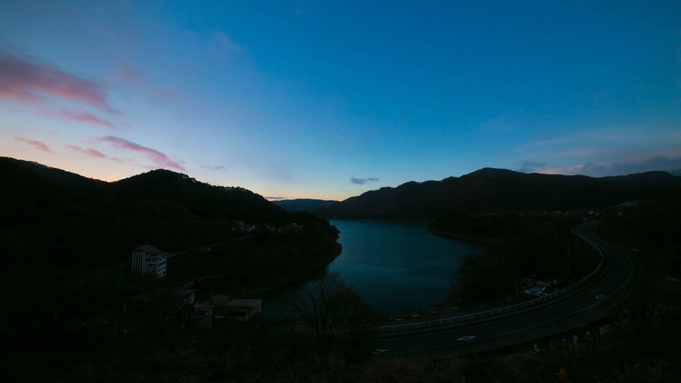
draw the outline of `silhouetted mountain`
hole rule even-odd
[[[294,199],[288,200],[273,201],[274,204],[281,207],[289,212],[310,211],[323,207],[339,203],[339,201],[328,200],[310,199]]]
[[[279,224],[290,222],[288,213],[283,209],[271,203],[261,196],[241,187],[228,187],[216,186],[201,182],[185,174],[159,169],[114,182],[109,184],[106,189],[117,197],[129,200],[165,200],[177,202],[187,207],[196,214],[203,216],[236,219],[254,222],[270,221]]]
[[[94,194],[102,192],[106,182],[85,177],[59,169],[40,164],[36,162],[23,161],[7,157],[0,157],[0,170],[5,180],[11,180],[17,184],[7,188],[3,188],[5,192],[15,192],[22,189],[22,193],[40,191],[40,188],[34,189],[37,185],[54,185],[66,190],[82,193],[87,193]]]
[[[672,175],[681,177],[681,169],[678,169],[674,170],[668,171],[668,173],[672,174]]]
[[[156,170],[111,183],[92,179],[35,163],[2,157],[0,161],[0,171],[4,183],[0,191],[0,259],[7,265],[17,262],[50,261],[60,265],[97,264],[105,262],[129,260],[130,250],[142,243],[152,243],[168,252],[218,240],[231,232],[230,220],[238,220],[253,224],[272,223],[278,226],[293,222],[309,227],[325,227],[331,236],[337,235],[327,221],[307,213],[290,213],[266,200],[262,196],[240,187],[219,187],[200,182],[186,175],[164,170]]]
[[[409,182],[395,188],[386,187],[349,198],[336,205],[320,208],[314,212],[325,217],[349,219],[375,219],[379,220],[428,221],[444,213],[456,211],[479,212],[519,210],[572,210],[586,208],[599,208],[629,200],[636,200],[655,193],[681,188],[681,180],[665,172],[658,171],[615,177],[593,178],[585,176],[570,176],[520,173],[508,170],[485,168],[459,178],[451,177],[439,181]]]

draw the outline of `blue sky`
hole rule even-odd
[[[57,2],[6,0],[0,3],[0,155],[36,161],[98,179],[115,180],[157,168],[177,170],[209,183],[245,187],[268,197],[342,199],[384,186],[462,175],[487,166],[521,171],[602,176],[681,168],[681,4],[677,1],[505,1],[493,2],[247,1],[193,2],[79,1]]]

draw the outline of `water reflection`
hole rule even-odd
[[[327,268],[324,272],[338,272],[347,285],[351,286],[369,303],[387,315],[397,315],[411,312],[419,305],[425,309],[431,305],[442,301],[449,291],[449,279],[452,271],[456,269],[465,255],[480,249],[473,244],[441,237],[428,233],[423,225],[370,222],[344,221],[331,221],[341,232],[339,241],[343,246],[343,252]],[[285,290],[266,302],[264,309],[265,316],[275,316],[281,309],[280,298]]]

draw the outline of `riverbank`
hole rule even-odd
[[[277,291],[301,282],[323,269],[336,259],[342,252],[342,245],[334,240],[329,240],[285,246],[279,245],[274,248],[270,245],[262,245],[255,248],[239,249],[243,252],[249,252],[253,257],[250,265],[243,267],[241,272],[226,276],[203,280],[200,286],[202,290],[217,292],[224,292],[229,291],[234,295],[242,295],[246,294],[252,297],[266,297]],[[256,259],[260,259],[260,262],[252,262]]]
[[[309,250],[296,259],[286,263],[269,268],[259,275],[255,276],[253,280],[258,282],[255,286],[256,289],[269,293],[276,291],[301,282],[322,270],[337,258],[342,252],[342,244],[335,242],[324,245],[321,245]]]

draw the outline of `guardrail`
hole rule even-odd
[[[575,231],[573,226],[572,232],[597,249],[601,258],[597,268],[591,273],[577,282],[565,288],[543,297],[522,303],[497,308],[490,310],[464,315],[436,320],[427,321],[397,325],[386,325],[377,327],[378,333],[386,333],[434,327],[455,324],[497,315],[509,313],[531,307],[562,296],[582,286],[597,276],[604,266],[604,257],[603,250],[595,242]]]

